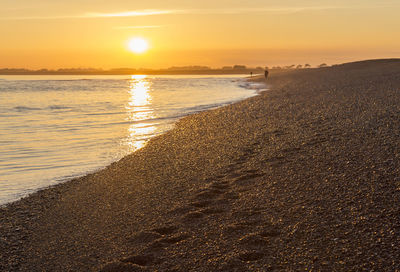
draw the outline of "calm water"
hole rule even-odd
[[[255,95],[259,86],[250,85],[241,78],[236,76],[199,77],[195,76],[90,76],[0,76],[0,205],[20,198],[36,190],[101,168],[144,146],[147,140],[172,128],[177,119],[189,114],[227,104]]]

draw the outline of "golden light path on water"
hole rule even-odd
[[[128,144],[131,150],[134,151],[139,149],[145,146],[147,140],[143,139],[145,135],[150,135],[154,133],[156,129],[155,123],[144,122],[140,122],[146,120],[151,120],[154,116],[154,110],[152,107],[152,97],[150,93],[151,84],[146,75],[132,75],[130,82],[130,89],[129,91],[130,95],[128,104],[126,108],[128,112],[129,116],[129,120],[133,123],[128,129]]]

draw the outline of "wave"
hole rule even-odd
[[[25,111],[37,111],[45,109],[54,110],[69,109],[73,108],[72,107],[60,105],[52,105],[45,108],[30,107],[26,106],[17,106],[12,109],[18,111],[20,112]]]
[[[126,112],[120,112],[116,111],[118,112],[107,112],[91,113],[87,113],[83,115],[90,116],[96,116],[111,115],[119,115],[126,114]]]
[[[12,108],[17,111],[30,111],[37,110],[41,110],[41,108],[37,108],[24,106],[19,106]]]
[[[72,107],[60,105],[52,105],[47,108],[53,110],[66,109],[71,109]]]
[[[81,78],[83,79],[53,79],[45,80],[47,79],[37,80],[29,80],[32,81],[51,82],[71,82],[88,81],[97,81],[101,82],[108,81],[112,82],[115,81],[126,80],[124,79],[113,79],[95,78],[90,79],[86,78]]]
[[[238,85],[239,87],[244,88],[249,90],[253,90],[258,92],[263,91],[268,89],[266,85],[264,83],[256,82],[252,82],[248,81],[245,79],[242,79]]]
[[[183,109],[188,112],[188,114],[196,112],[204,111],[205,110],[219,107],[225,105],[233,103],[234,102],[221,102],[223,103],[205,104],[191,107],[187,107]]]

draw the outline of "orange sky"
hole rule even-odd
[[[204,0],[200,1],[184,0],[149,0],[141,2],[129,0],[73,0],[65,1],[43,0],[0,0],[0,67],[31,68],[89,67],[102,68],[128,67],[135,68],[163,68],[171,66],[196,65],[204,65],[218,67],[226,65],[243,64],[254,66],[300,64],[309,63],[314,65],[325,62],[330,64],[362,59],[400,57],[400,18],[400,1],[356,0],[319,1],[309,0],[254,0],[250,1],[234,0]],[[129,51],[127,44],[132,37],[142,37],[149,41],[151,48],[146,54],[136,55]]]

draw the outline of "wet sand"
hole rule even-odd
[[[400,270],[400,59],[356,63],[321,69],[310,69],[270,73],[270,90],[260,95],[232,105],[186,117],[177,123],[176,128],[152,140],[146,147],[99,172],[47,189],[0,209],[0,271],[249,271],[290,270],[358,271],[362,270],[393,271]]]

